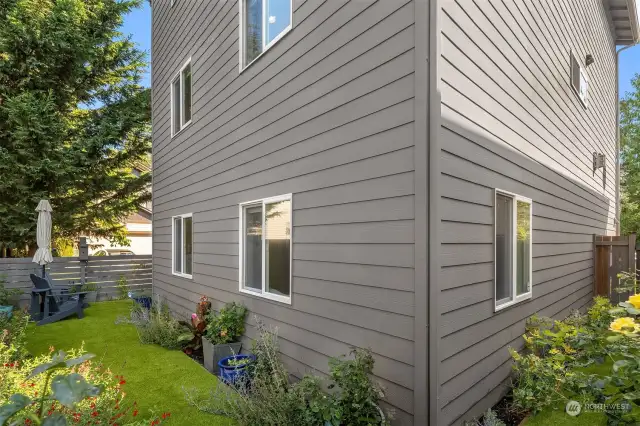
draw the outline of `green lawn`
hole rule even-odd
[[[606,426],[607,422],[606,416],[602,413],[584,412],[575,417],[569,416],[565,411],[565,404],[560,403],[539,413],[535,416],[529,418],[524,425],[529,426],[545,426],[549,425],[566,426]],[[611,371],[612,365],[612,361],[608,360],[600,365],[596,364],[582,369],[583,373],[605,375]]]
[[[200,365],[179,351],[171,351],[155,345],[143,345],[139,342],[136,330],[132,325],[118,324],[114,323],[118,316],[129,314],[130,301],[113,301],[95,303],[85,311],[85,318],[80,320],[75,317],[45,326],[33,326],[30,330],[27,347],[32,354],[48,353],[50,345],[63,350],[78,348],[84,343],[85,350],[96,355],[96,359],[112,370],[114,374],[123,375],[126,381],[124,389],[130,401],[137,401],[142,413],[152,408],[159,412],[172,412],[169,424],[180,425],[203,425],[214,426],[231,424],[226,418],[215,416],[201,412],[185,403],[183,387],[195,387],[204,392],[216,384],[217,379]]]

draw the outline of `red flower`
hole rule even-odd
[[[133,413],[134,418],[136,415],[137,417],[138,411],[138,410],[134,410]]]
[[[157,419],[153,420],[150,424],[150,426],[155,426],[159,424],[161,422]]]
[[[119,383],[121,385],[123,385],[127,382],[123,379],[121,379]]]
[[[35,383],[31,383],[30,386],[30,387],[34,387],[35,385]]]
[[[97,411],[93,411],[91,414],[92,417],[96,417],[98,416],[98,412]]]
[[[95,403],[91,403],[90,406],[90,408],[94,409],[96,407]]]
[[[163,413],[162,416],[163,419],[165,419],[169,417],[170,417],[170,412],[166,412],[168,413]]]

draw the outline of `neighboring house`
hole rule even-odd
[[[117,255],[121,251],[129,251],[136,255],[147,254],[152,254],[152,213],[149,206],[144,205],[137,213],[131,214],[127,219],[124,224],[127,230],[127,238],[131,241],[129,246],[112,245],[107,239],[90,239],[90,255],[105,255],[104,252],[112,252]]]
[[[312,369],[327,373],[327,357],[348,352],[351,345],[372,348],[376,378],[384,385],[398,424],[454,425],[481,413],[501,398],[510,372],[508,346],[520,347],[525,320],[535,313],[558,317],[587,306],[592,297],[593,235],[616,233],[616,44],[630,44],[639,38],[636,0],[294,0],[186,1],[156,0],[153,5],[153,135],[154,287],[179,313],[191,313],[201,293],[213,299],[215,309],[232,300],[244,303],[250,310],[246,336],[255,337],[253,313],[279,329],[282,358],[294,376]]]
[[[90,251],[90,255],[110,255],[124,253],[129,250],[134,255],[152,254],[152,202],[146,202],[137,212],[130,215],[124,223],[127,230],[127,237],[130,241],[130,246],[111,245],[108,239],[89,239]],[[131,172],[136,176],[151,171],[151,167],[145,162],[138,162]]]

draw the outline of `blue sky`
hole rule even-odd
[[[144,1],[141,8],[136,9],[125,17],[121,32],[126,35],[131,34],[134,42],[138,44],[138,48],[144,51],[149,55],[148,59],[150,60],[151,46],[151,9],[148,1]],[[143,86],[150,87],[150,75],[148,71],[142,82]]]
[[[131,34],[134,40],[139,46],[139,48],[145,51],[150,55],[151,49],[151,10],[148,2],[144,1],[142,7],[134,11],[125,17],[124,24],[121,31],[125,34]],[[623,97],[625,92],[631,90],[631,86],[630,82],[632,78],[636,73],[640,73],[640,45],[629,49],[621,54],[620,73],[620,93]],[[143,81],[144,86],[150,86],[150,76],[148,72]]]
[[[631,80],[635,74],[640,73],[640,44],[621,53],[619,76],[620,76],[620,94],[622,98],[626,92],[631,90]]]

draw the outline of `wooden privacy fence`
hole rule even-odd
[[[629,292],[624,292],[621,293],[615,290],[620,285],[618,274],[622,272],[637,273],[636,254],[636,235],[633,234],[625,236],[594,236],[594,295],[608,297],[613,304],[628,300]]]
[[[132,291],[150,290],[152,286],[152,255],[120,255],[118,256],[90,256],[85,262],[76,257],[55,257],[53,263],[47,265],[46,270],[57,284],[66,286],[87,283],[95,283],[98,288],[98,300],[109,300],[119,297],[120,293],[118,286],[119,281]],[[32,273],[40,276],[42,272],[42,267],[32,262],[32,258],[13,258],[9,259],[0,259],[0,279],[4,280],[6,288],[20,288],[23,292],[21,304],[28,302],[29,294],[32,284],[29,275]]]

